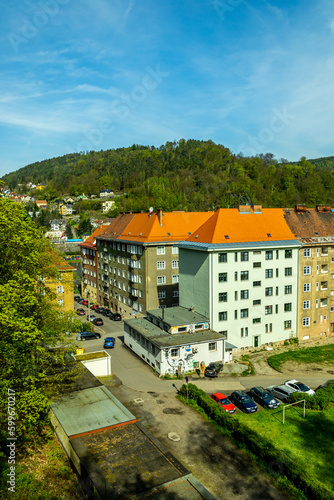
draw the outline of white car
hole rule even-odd
[[[306,385],[300,382],[295,379],[293,379],[285,382],[284,384],[295,391],[296,392],[303,392],[311,396],[313,396],[315,393],[316,392]]]

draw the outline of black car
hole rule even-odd
[[[76,339],[77,340],[82,340],[82,341],[94,339],[101,338],[101,334],[94,332],[81,332],[77,334]]]
[[[97,307],[95,310],[96,313],[101,314],[102,314],[103,308],[101,307]]]
[[[229,399],[242,411],[245,413],[253,413],[257,411],[257,406],[250,396],[247,395],[244,391],[238,390],[232,393]]]
[[[110,311],[109,311],[104,315],[108,318],[111,318],[112,317],[114,313],[113,313]]]
[[[122,319],[121,315],[117,313],[112,313],[112,316],[110,318],[111,320],[116,321],[121,321]]]
[[[274,409],[279,407],[280,405],[279,401],[275,398],[273,396],[269,391],[261,386],[256,386],[258,387],[254,387],[250,390],[250,394],[253,399],[264,407],[270,409]]]
[[[223,367],[223,364],[221,363],[215,362],[211,362],[205,369],[204,375],[207,377],[217,377],[219,372],[220,372]]]
[[[94,319],[93,320],[93,324],[97,326],[102,326],[104,324],[102,318],[96,318]]]

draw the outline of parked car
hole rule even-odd
[[[86,298],[84,301],[83,299],[82,305],[87,306],[88,306],[88,301]]]
[[[96,316],[92,314],[88,315],[87,314],[87,319],[88,321],[92,321],[97,318],[96,317]]]
[[[102,326],[104,323],[102,319],[103,318],[97,318],[93,319],[93,324],[97,326]]]
[[[77,315],[84,316],[85,314],[85,310],[83,309],[77,309],[76,312]]]
[[[289,403],[291,394],[295,391],[286,385],[281,385],[277,386],[272,386],[268,387],[268,389],[274,397],[278,398],[279,399],[285,403]]]
[[[106,316],[109,312],[109,310],[105,308],[102,308],[101,313],[102,315]]]
[[[311,389],[306,385],[300,382],[295,379],[291,379],[293,380],[284,381],[286,382],[284,384],[292,389],[296,392],[302,392],[312,396],[315,394],[315,391]]]
[[[219,372],[220,372],[223,367],[223,364],[221,363],[215,362],[211,362],[205,369],[204,375],[207,377],[217,377]]]
[[[110,311],[109,311],[105,314],[106,318],[107,316],[110,320],[111,318],[112,317],[114,313]]]
[[[77,300],[78,303],[82,304],[84,301],[85,300],[81,297],[80,296]]]
[[[79,296],[74,296],[74,300],[78,302],[81,297]]]
[[[109,318],[112,319],[114,321],[121,321],[122,319],[121,315],[117,313],[112,313],[112,316]]]
[[[215,393],[210,396],[215,402],[222,406],[226,413],[233,413],[237,410],[233,403],[223,394],[218,392],[219,393]]]
[[[95,312],[99,314],[101,314],[103,309],[102,307],[98,306],[99,307],[95,308]]]
[[[81,332],[77,334],[76,339],[76,340],[80,340],[82,341],[94,339],[101,338],[101,334],[93,332]]]
[[[91,307],[92,310],[95,310],[99,307],[98,304],[93,304]]]
[[[102,347],[107,348],[114,348],[115,344],[115,338],[113,337],[106,337],[104,341],[104,346]]]
[[[255,387],[251,388],[250,393],[251,397],[258,403],[262,405],[263,407],[273,409],[278,408],[280,405],[279,401],[275,398],[273,396],[268,390],[260,386]]]
[[[244,391],[238,390],[232,393],[230,397],[231,401],[242,411],[245,413],[252,413],[256,412],[258,408],[257,406],[250,396],[247,395]]]

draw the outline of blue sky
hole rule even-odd
[[[334,125],[334,2],[330,0],[276,1],[256,0],[173,0],[52,0],[4,2],[0,0],[0,176],[33,162],[73,152],[108,149],[139,144],[158,146],[181,138],[206,140],[210,139],[227,147],[234,153],[249,155],[271,152],[279,159],[297,160],[302,156],[309,158],[334,155],[333,135]]]

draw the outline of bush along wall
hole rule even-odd
[[[319,388],[314,396],[310,396],[307,394],[298,392],[291,394],[291,402],[296,402],[305,399],[306,404],[306,408],[311,410],[322,411],[328,408],[331,403],[334,402],[334,381],[330,381],[327,387]]]
[[[203,391],[193,384],[188,384],[188,401],[194,403],[204,410],[205,414],[221,428],[225,435],[231,437],[240,445],[245,447],[266,464],[275,464],[271,469],[280,471],[280,476],[285,476],[299,489],[305,494],[308,500],[334,500],[334,492],[318,481],[309,481],[304,472],[287,453],[276,449],[274,445],[254,431],[250,429],[242,422],[237,420],[228,414]],[[187,386],[183,385],[178,393],[186,403]],[[320,390],[329,391],[334,390],[334,382],[331,387]],[[326,399],[322,395],[321,400]]]

